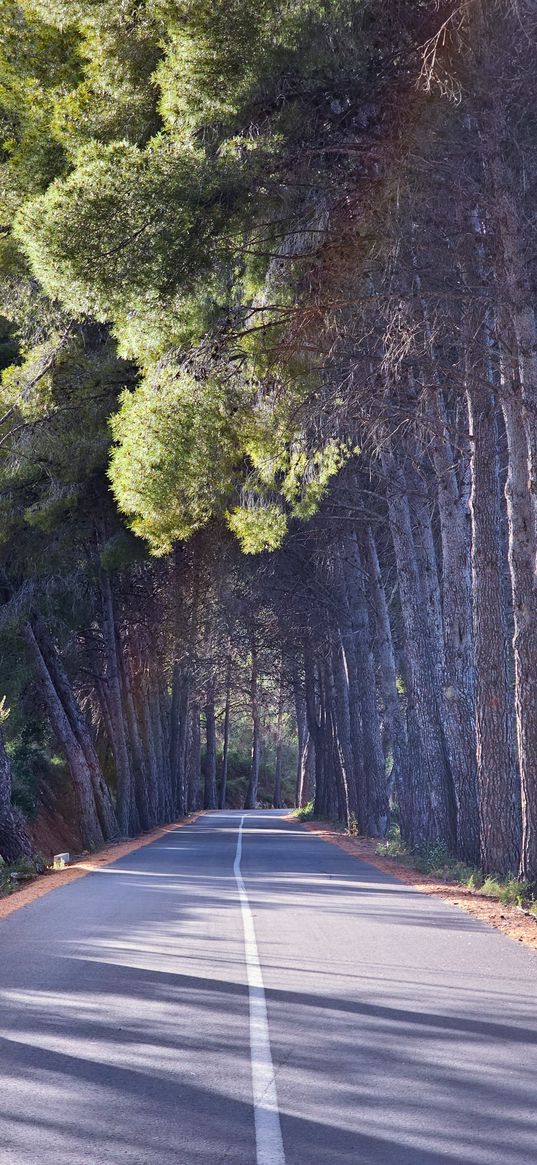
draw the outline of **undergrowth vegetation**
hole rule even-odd
[[[485,897],[495,898],[504,905],[515,905],[529,908],[531,912],[537,916],[537,903],[534,899],[535,887],[517,878],[514,873],[503,876],[486,876],[479,867],[469,865],[456,859],[442,841],[424,846],[412,851],[402,842],[398,825],[392,825],[387,838],[376,846],[376,852],[379,856],[392,858],[404,865],[446,883],[454,883],[481,894]]]

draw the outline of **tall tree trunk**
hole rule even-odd
[[[363,810],[356,781],[350,719],[348,681],[342,644],[336,641],[331,654],[331,659],[326,663],[327,689],[329,697],[329,727],[335,753],[335,773],[338,785],[338,815],[350,829],[363,831],[360,814]]]
[[[208,685],[205,707],[206,749],[205,764],[204,805],[206,809],[217,809],[217,790],[216,786],[217,764],[217,748],[216,735],[214,682],[211,680]]]
[[[245,801],[245,808],[253,810],[256,806],[259,777],[261,732],[261,719],[259,701],[259,670],[257,645],[252,637],[251,645],[250,705],[252,722],[252,742],[249,781]]]
[[[231,659],[229,657],[226,672],[226,685],[224,715],[223,730],[223,743],[222,764],[220,786],[219,805],[222,810],[226,808],[227,781],[228,775],[229,753],[230,723],[231,693]]]
[[[14,863],[23,858],[33,859],[33,844],[26,824],[22,815],[12,802],[12,781],[11,764],[6,750],[3,732],[0,727],[0,857],[8,864]]]
[[[516,869],[518,864],[517,819],[515,792],[514,745],[512,727],[512,710],[509,692],[509,672],[508,641],[502,588],[501,519],[497,420],[494,393],[482,380],[476,384],[472,370],[468,378],[467,387],[472,447],[472,484],[471,503],[472,537],[473,611],[476,670],[477,775],[479,795],[481,859],[485,870],[502,874]]]
[[[273,802],[274,808],[282,808],[282,790],[281,786],[282,782],[283,760],[283,726],[284,704],[284,693],[283,678],[281,675],[278,694],[278,702],[276,722],[276,747],[274,781]]]
[[[387,830],[389,815],[388,790],[377,703],[376,682],[371,651],[371,641],[365,585],[366,572],[361,558],[358,537],[354,534],[346,541],[343,571],[352,623],[352,633],[361,724],[364,803],[361,810],[362,828],[368,836],[383,837]]]
[[[189,725],[186,741],[186,763],[187,785],[185,800],[185,808],[188,813],[194,812],[201,808],[202,803],[201,788],[201,744],[200,709],[198,703],[194,701],[190,704]]]
[[[508,366],[504,355],[501,391],[501,403],[508,445],[508,474],[505,491],[507,504],[509,545],[509,560],[513,601],[514,630],[513,647],[515,670],[515,710],[521,792],[522,841],[520,870],[523,877],[532,881],[537,879],[537,579],[535,573],[535,528],[531,484],[530,454],[524,422],[519,380],[516,369]]]
[[[122,652],[122,683],[126,722],[128,726],[128,734],[129,762],[134,781],[134,795],[139,822],[142,830],[148,830],[157,823],[157,792],[158,774],[151,770],[139,720],[133,675],[134,661]]]
[[[447,742],[453,779],[457,813],[456,834],[456,852],[458,857],[470,863],[479,861],[479,815],[477,789],[475,715],[475,670],[472,619],[472,598],[469,511],[466,495],[461,491],[456,470],[456,460],[451,443],[444,402],[440,389],[434,388],[432,409],[435,432],[432,452],[436,478],[442,552],[442,602],[444,645],[444,672],[443,691]]]
[[[386,737],[393,759],[391,783],[395,788],[399,812],[401,833],[405,841],[410,840],[412,812],[411,791],[408,767],[408,743],[398,690],[397,670],[388,608],[375,540],[370,526],[362,537],[362,550],[368,571],[369,589],[375,621],[375,635],[374,642],[381,678],[381,687],[386,727]]]
[[[43,696],[52,727],[69,767],[77,801],[81,834],[84,845],[89,849],[94,849],[103,844],[104,839],[96,808],[92,778],[84,752],[73,730],[68,717],[50,674],[30,622],[24,624],[23,635]]]
[[[134,794],[134,782],[131,767],[125,727],[125,714],[123,698],[120,652],[114,602],[110,580],[106,571],[102,571],[100,577],[103,618],[103,634],[107,663],[106,685],[108,690],[108,696],[110,715],[113,731],[112,747],[115,761],[117,786],[117,801],[116,812],[121,833],[127,836],[136,832],[138,822]]]
[[[72,731],[84,754],[91,778],[97,812],[104,840],[111,840],[118,836],[118,824],[109,789],[104,778],[89,727],[79,705],[59,652],[42,617],[38,616],[31,621],[34,634],[51,679],[69,721]]]
[[[414,747],[411,758],[414,788],[412,801],[415,810],[412,831],[413,845],[430,844],[440,840],[453,849],[455,828],[451,778],[442,728],[442,718],[438,703],[438,672],[432,655],[431,636],[423,617],[426,606],[418,566],[408,498],[404,477],[393,456],[385,449],[381,457],[387,479],[387,496],[390,524],[398,571],[398,584],[405,637],[405,669],[408,688],[409,740]]]
[[[297,763],[295,793],[295,806],[300,807],[306,804],[309,799],[304,786],[306,774],[305,755],[309,734],[307,729],[306,710],[303,690],[297,666],[293,672],[293,690],[297,736]]]

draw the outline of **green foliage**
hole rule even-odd
[[[237,537],[244,553],[249,554],[256,554],[277,549],[282,543],[287,531],[288,519],[282,508],[276,503],[262,503],[252,506],[245,505],[237,507],[226,515],[229,527]]]
[[[514,904],[521,905],[528,892],[528,887],[526,883],[522,882],[513,875],[505,878],[497,878],[489,875],[484,881],[481,888],[481,893],[485,896],[489,896],[497,899],[505,905]]]
[[[231,403],[222,385],[215,379],[197,380],[171,360],[145,380],[135,392],[122,395],[120,412],[112,419],[112,431],[116,443],[112,452],[110,478],[119,507],[129,518],[135,534],[148,540],[155,554],[167,553],[177,539],[186,539],[223,508],[233,488],[234,472],[239,455],[239,445]]]
[[[279,128],[296,133],[306,106],[310,118],[318,100],[328,112],[327,85],[347,95],[362,75],[363,59],[359,51],[358,31],[365,5],[337,0],[308,0],[281,6],[273,0],[262,0],[254,8],[242,0],[200,0],[194,5],[157,5],[169,18],[169,39],[162,63],[156,71],[156,81],[162,92],[161,113],[170,132],[180,134],[213,128],[220,134],[233,134],[250,123],[259,127],[271,112]]]
[[[68,177],[53,182],[45,194],[24,204],[15,221],[15,233],[48,296],[60,299],[66,309],[78,318],[87,314],[104,321],[116,320],[118,324],[132,311],[143,315],[177,292],[191,292],[199,276],[227,257],[226,236],[231,229],[237,184],[233,169],[213,159],[210,163],[194,146],[173,146],[159,137],[145,150],[121,141],[107,145],[93,144],[80,153],[77,168]]]
[[[375,851],[379,856],[390,857],[407,857],[409,853],[408,849],[402,841],[400,833],[400,827],[396,824],[391,824],[387,838],[377,844]]]
[[[452,863],[453,859],[449,849],[444,842],[440,841],[421,847],[415,860],[415,865],[418,870],[425,873],[431,873],[442,869]]]
[[[292,816],[299,821],[304,821],[311,820],[314,816],[314,801],[312,800],[305,805],[294,810]]]

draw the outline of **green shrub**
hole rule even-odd
[[[314,801],[312,800],[305,805],[294,810],[293,813],[293,817],[300,821],[310,820],[314,814]]]
[[[503,879],[491,876],[487,877],[483,883],[481,890],[482,894],[496,898],[505,905],[514,904],[521,905],[524,899],[528,894],[528,886],[513,875]]]

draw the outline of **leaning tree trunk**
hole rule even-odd
[[[0,727],[0,857],[8,864],[14,863],[20,859],[33,857],[33,844],[23,816],[12,803],[12,781],[11,764],[6,751],[3,733]]]
[[[93,850],[103,844],[104,839],[96,808],[92,779],[85,754],[74,732],[64,707],[52,679],[30,623],[26,623],[23,629],[23,634],[39,683],[52,727],[70,770],[77,802],[81,835],[84,845]]]
[[[88,725],[79,705],[58,650],[43,619],[39,616],[31,621],[34,634],[46,666],[75,736],[85,756],[91,778],[96,806],[100,824],[105,842],[111,840],[118,835],[118,823],[109,789],[104,777]]]

